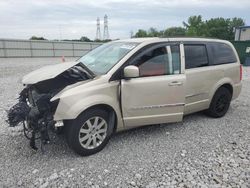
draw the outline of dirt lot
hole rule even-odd
[[[250,80],[250,67],[244,67],[243,89],[239,98],[232,102],[230,109],[225,117],[218,119],[209,118],[201,113],[186,116],[183,122],[164,125],[156,125],[128,131],[114,135],[105,149],[97,154],[87,157],[80,157],[72,152],[66,144],[63,136],[53,138],[52,144],[48,145],[44,154],[32,151],[28,146],[28,142],[22,134],[20,127],[9,128],[6,122],[6,110],[14,104],[19,92],[23,87],[20,81],[22,76],[35,69],[48,64],[59,63],[61,59],[25,59],[17,58],[15,59],[0,59],[0,163],[1,167],[0,176],[0,187],[78,187],[176,187],[250,187]]]

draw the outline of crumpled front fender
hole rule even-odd
[[[87,109],[93,106],[98,105],[107,105],[112,108],[115,112],[117,117],[117,127],[119,128],[123,127],[123,122],[122,120],[119,99],[119,82],[109,83],[95,84],[89,83],[78,86],[68,90],[53,98],[52,97],[52,101],[58,99],[59,99],[59,103],[55,112],[54,117],[54,121],[62,120],[66,120],[73,119],[77,118],[79,114],[80,114]]]

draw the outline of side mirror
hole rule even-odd
[[[130,65],[124,68],[124,77],[127,78],[134,78],[139,77],[139,68],[138,67],[133,65]]]

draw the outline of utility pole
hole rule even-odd
[[[101,40],[101,36],[100,25],[100,20],[98,16],[97,21],[97,25],[96,36],[96,40]]]
[[[108,22],[108,17],[106,14],[104,17],[104,27],[103,40],[108,40],[109,38]]]

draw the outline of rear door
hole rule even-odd
[[[211,69],[209,65],[209,58],[206,44],[197,42],[197,43],[184,43],[185,59],[185,71],[187,80],[186,91],[186,98],[185,113],[190,113],[202,110],[208,108],[209,100],[209,92],[214,84],[218,79],[218,75],[215,70]]]
[[[130,63],[139,67],[140,75],[138,78],[133,78],[128,80],[124,79],[121,80],[121,100],[122,110],[125,126],[137,126],[142,125],[181,121],[183,117],[185,98],[185,89],[186,77],[184,73],[183,65],[182,61],[183,57],[181,51],[183,51],[183,45],[175,44],[171,44],[159,44],[144,51],[135,57]]]

